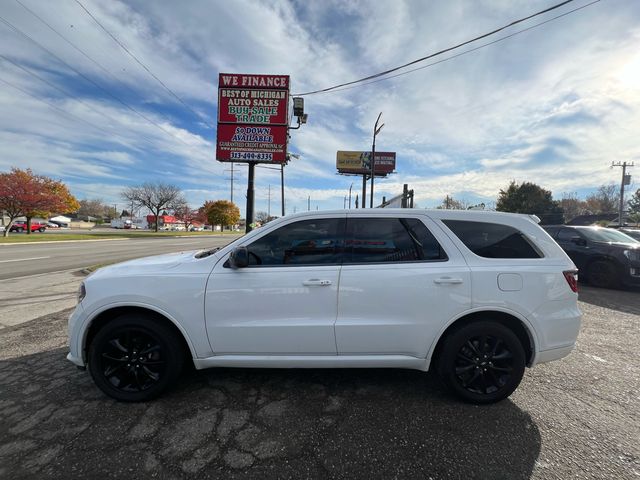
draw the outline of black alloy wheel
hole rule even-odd
[[[95,383],[104,393],[120,401],[135,402],[151,400],[159,395],[175,381],[181,372],[183,363],[183,353],[174,333],[157,319],[126,314],[108,323],[96,334],[89,349],[89,369]]]
[[[526,361],[523,347],[517,336],[508,328],[498,322],[490,321],[478,321],[461,327],[451,332],[445,340],[439,362],[439,372],[444,381],[453,392],[466,401],[483,404],[496,402],[509,396],[518,386],[523,376]]]
[[[612,288],[617,287],[619,283],[618,270],[615,265],[608,261],[598,260],[590,264],[587,271],[587,279],[590,285],[602,288]]]

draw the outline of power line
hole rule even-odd
[[[459,48],[497,33],[506,29],[535,17],[549,12],[572,2],[574,0],[565,0],[565,1],[520,19],[513,21],[508,24],[451,47],[446,48],[402,65],[365,77],[359,79],[318,90],[297,94],[293,94],[293,96],[305,96],[332,91],[340,88],[378,78],[389,74],[410,66]]]
[[[50,50],[45,47],[37,41],[1,16],[0,17],[0,21],[3,23],[15,32],[21,35],[51,55],[68,68],[84,79],[133,112],[165,133],[171,136],[187,146],[192,147],[183,140],[164,128],[159,124],[140,112],[118,97],[72,66]]]
[[[45,20],[35,12],[29,8],[20,0],[15,0],[20,6],[46,26],[74,49],[81,54],[114,80],[124,86],[127,90],[137,96],[137,92],[128,87],[116,77],[106,68],[57,30]],[[166,120],[170,123],[174,122],[172,120],[160,112],[157,112]]]
[[[26,73],[30,75],[60,92],[65,96],[74,97],[76,101],[109,120],[113,122],[118,123],[116,119],[99,110],[92,105],[75,96],[67,91],[59,87],[53,83],[35,73],[29,69],[21,65],[7,57],[1,54],[0,53],[0,58],[12,64]],[[137,134],[152,145],[154,145],[153,140],[148,136]],[[28,93],[21,89],[19,90]],[[92,124],[90,125],[94,126],[96,125]]]
[[[25,67],[14,61],[2,54],[0,54],[0,58],[12,64],[26,73],[30,75],[44,83],[48,85],[52,88],[60,92],[66,96],[74,96],[71,93],[59,87],[53,83],[35,73],[26,67]],[[116,120],[104,113],[99,111],[89,104],[80,99],[77,99],[78,102],[84,105],[102,115],[109,120],[116,121]]]
[[[335,92],[347,90],[376,83],[395,78],[405,75],[463,56],[481,49],[503,41],[541,26],[580,10],[600,2],[602,0],[595,0],[591,2],[551,18],[528,27],[479,46],[437,61],[412,69],[406,71],[367,82],[342,88],[337,88],[330,92]]]
[[[45,104],[54,109],[59,111],[65,115],[77,121],[88,125],[94,128],[102,134],[104,134],[104,126],[100,126],[92,122],[88,121],[69,112],[60,107],[41,98],[36,96],[24,89],[4,79],[0,78],[0,82],[13,88],[36,100]],[[112,134],[124,139],[126,138],[116,134]]]
[[[141,61],[113,34],[108,30],[102,24],[79,0],[74,0],[98,26],[110,37],[132,58],[169,93],[183,105],[206,124],[209,128],[213,129],[214,127],[203,118],[199,113],[194,110],[159,78]]]

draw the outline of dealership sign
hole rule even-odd
[[[371,160],[371,151],[366,152],[362,151],[338,151],[336,158],[336,166],[339,173],[350,174],[369,174],[371,170],[370,158]],[[396,164],[396,152],[379,152],[375,151],[375,163],[374,167],[376,175],[385,176],[394,171]]]
[[[262,75],[228,74],[221,73],[219,77],[217,146],[216,157],[218,161],[281,163],[286,161],[288,118],[289,76],[279,75]]]
[[[245,162],[251,162],[282,163],[286,161],[287,128],[279,126],[264,126],[237,124],[219,124],[217,135],[217,159],[222,161]]]

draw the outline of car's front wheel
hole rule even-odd
[[[509,328],[498,322],[487,320],[470,323],[451,331],[444,340],[437,363],[438,372],[450,390],[465,401],[481,404],[494,403],[507,397],[517,388],[523,376],[526,361],[524,349],[519,339]]]
[[[23,228],[22,227],[18,227],[16,230],[16,232],[21,233],[23,232]]]
[[[136,402],[147,401],[157,397],[177,379],[182,369],[184,357],[180,342],[174,331],[158,320],[151,317],[129,314],[125,314],[109,322],[98,331],[90,345],[88,355],[89,370],[97,386],[106,394],[117,400],[128,402]]]
[[[39,228],[38,231],[42,233],[45,232],[45,228],[43,227]]]

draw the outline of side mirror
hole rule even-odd
[[[249,256],[247,247],[238,247],[233,250],[230,255],[229,260],[229,265],[234,269],[247,267],[249,264]]]
[[[586,240],[578,236],[575,236],[571,238],[571,242],[579,246],[586,246],[587,243]]]

